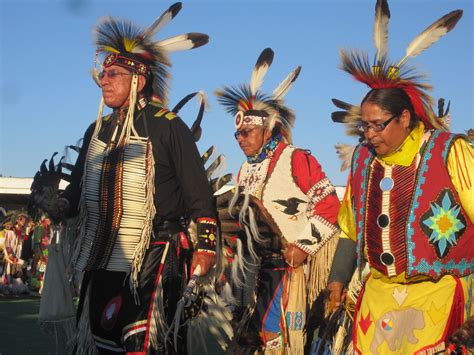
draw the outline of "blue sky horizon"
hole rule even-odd
[[[213,92],[221,86],[248,83],[254,63],[263,48],[270,47],[275,51],[274,61],[265,78],[263,90],[270,93],[286,75],[298,65],[302,66],[301,74],[286,98],[287,105],[296,111],[296,120],[293,134],[295,146],[311,150],[330,179],[337,185],[345,185],[348,173],[339,171],[340,163],[334,148],[335,143],[357,143],[344,134],[344,127],[331,122],[331,112],[336,110],[331,101],[334,97],[357,105],[368,90],[363,84],[356,82],[339,68],[339,48],[358,48],[368,52],[370,59],[375,54],[372,37],[375,0],[240,1],[192,0],[183,2],[182,11],[156,37],[162,39],[187,32],[201,32],[210,35],[210,44],[191,51],[172,53],[170,108],[191,91],[205,90],[211,107],[204,117],[202,138],[197,147],[202,153],[212,144],[227,157],[227,171],[236,173],[244,158],[233,136],[233,118],[218,104]],[[94,63],[93,29],[100,17],[110,15],[127,19],[144,28],[171,5],[173,1],[49,0],[2,0],[0,6],[1,70],[0,91],[0,175],[32,178],[44,158],[49,158],[54,151],[62,152],[65,146],[76,143],[96,117],[100,98],[100,90],[91,79],[89,72]],[[435,20],[456,8],[465,11],[456,28],[419,56],[408,61],[421,72],[428,73],[428,81],[434,88],[431,94],[435,100],[442,97],[451,102],[451,131],[461,133],[474,126],[472,102],[473,96],[473,5],[471,0],[389,0],[391,15],[389,31],[389,56],[394,61],[401,59],[409,42]],[[191,102],[179,113],[183,120],[190,126],[197,114],[198,104]]]

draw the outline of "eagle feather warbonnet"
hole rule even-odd
[[[373,35],[374,46],[377,52],[371,65],[368,54],[356,50],[348,51],[344,49],[340,50],[341,64],[341,69],[350,74],[354,79],[363,83],[372,89],[385,88],[401,88],[409,97],[416,114],[428,129],[436,129],[447,130],[448,128],[443,117],[438,117],[432,109],[434,101],[428,92],[433,88],[424,82],[425,76],[416,72],[415,68],[407,64],[408,59],[418,56],[454,28],[463,14],[463,10],[455,10],[441,17],[416,36],[409,44],[404,57],[399,62],[392,62],[388,55],[388,27],[390,16],[390,12],[387,0],[377,0],[375,8],[375,15]],[[358,129],[361,119],[359,106],[347,104],[340,100],[333,99],[333,103],[344,111],[337,111],[332,114],[332,121],[346,124],[346,133],[350,136],[354,136],[363,139],[363,135]],[[350,146],[339,144],[336,148],[343,162],[343,167],[347,166],[345,159]]]

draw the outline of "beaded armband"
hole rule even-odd
[[[196,220],[197,228],[197,247],[196,252],[206,254],[215,255],[216,251],[217,237],[217,225],[215,219],[203,217]]]

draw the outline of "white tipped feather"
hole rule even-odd
[[[143,35],[144,39],[146,37],[152,36],[163,28],[178,14],[182,7],[182,4],[179,2],[172,5],[160,16],[144,31]]]
[[[189,50],[203,45],[208,43],[209,37],[206,35],[199,33],[188,33],[175,36],[158,42],[156,45],[160,49],[165,50],[168,52],[172,52]]]
[[[374,44],[377,49],[377,57],[378,61],[379,59],[387,54],[388,44],[388,26],[390,15],[390,13],[388,5],[387,0],[377,0],[375,11],[375,15],[373,35]]]
[[[291,72],[278,86],[273,92],[273,98],[276,99],[282,99],[286,94],[292,86],[294,82],[297,78],[298,77],[301,70],[301,66],[299,66]]]
[[[202,90],[198,92],[197,97],[199,104],[200,105],[204,104],[204,110],[207,111],[208,111],[209,107],[209,104],[207,96],[204,91],[203,92]]]
[[[462,10],[455,10],[444,16],[436,21],[417,36],[414,38],[408,46],[406,51],[406,55],[401,61],[398,66],[402,63],[409,57],[414,57],[418,55],[428,48],[434,43],[438,41],[440,38],[453,29],[459,20],[462,16],[463,12]]]
[[[250,91],[254,96],[263,83],[263,80],[273,60],[274,52],[269,48],[265,48],[262,52],[259,57],[253,70],[250,82]]]

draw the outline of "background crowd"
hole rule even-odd
[[[0,238],[0,294],[7,295],[27,295],[31,294],[36,295],[41,294],[45,269],[48,258],[48,247],[51,241],[51,219],[43,216],[34,221],[26,212],[14,210],[8,211],[2,209],[0,216],[1,225]]]

